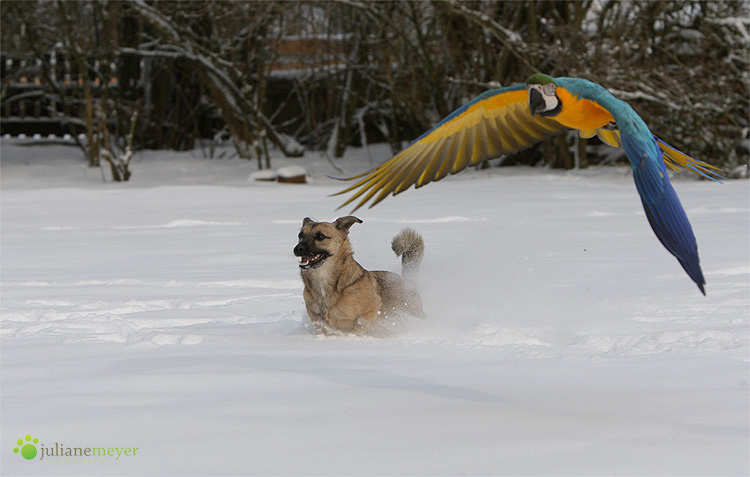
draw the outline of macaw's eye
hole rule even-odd
[[[317,241],[321,241],[326,239],[329,237],[325,236],[322,232],[317,232],[315,236],[315,238]]]
[[[544,94],[550,96],[555,94],[556,88],[555,84],[552,82],[550,82],[543,85],[543,90]]]

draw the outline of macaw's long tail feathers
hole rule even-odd
[[[679,166],[689,169],[690,171],[707,179],[720,183],[722,179],[726,180],[726,178],[718,174],[719,168],[699,160],[697,160],[669,145],[660,139],[654,136],[655,139],[664,156],[665,164],[675,171],[679,170]]]
[[[667,250],[675,256],[685,271],[697,285],[701,292],[705,295],[705,282],[700,265],[696,241],[690,223],[678,198],[675,191],[669,182],[665,180],[663,200],[652,203],[642,199],[642,203],[649,222],[657,237]]]

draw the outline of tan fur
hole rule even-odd
[[[353,257],[353,251],[348,238],[349,228],[355,223],[361,223],[361,219],[351,216],[338,218],[335,222],[317,222],[305,217],[299,236],[299,241],[294,250],[295,255],[301,257],[300,264],[301,277],[304,283],[304,298],[308,314],[316,329],[325,332],[336,331],[340,332],[371,333],[382,320],[393,320],[404,314],[424,318],[420,297],[416,290],[414,279],[423,255],[424,246],[421,236],[408,228],[396,236],[391,244],[394,252],[402,257],[404,276],[385,271],[367,271]],[[316,263],[312,258],[320,255],[328,257]]]

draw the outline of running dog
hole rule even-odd
[[[424,318],[421,301],[414,282],[424,253],[424,244],[421,236],[413,229],[405,229],[392,239],[392,249],[402,260],[402,275],[386,271],[367,271],[353,257],[353,251],[348,236],[351,225],[363,222],[354,215],[338,218],[335,222],[316,222],[307,217],[303,221],[298,243],[294,248],[294,255],[299,257],[299,266],[304,286],[304,300],[308,314],[315,328],[324,333],[335,332],[371,334],[383,320],[394,321],[405,315]]]

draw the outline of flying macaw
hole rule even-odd
[[[712,180],[720,178],[715,167],[692,158],[674,148],[652,134],[644,122],[628,104],[616,98],[601,86],[584,79],[563,77],[555,78],[542,74],[533,74],[522,84],[486,91],[446,117],[389,160],[369,171],[346,180],[361,179],[336,195],[357,191],[342,206],[347,205],[364,194],[354,211],[374,197],[370,208],[391,194],[396,195],[413,185],[417,188],[492,158],[526,149],[547,137],[570,129],[577,130],[582,138],[589,138],[596,135],[604,142],[614,147],[623,146],[631,165],[636,186],[649,222],[658,239],[676,259],[705,296],[705,281],[700,267],[696,241],[688,219],[666,172],[666,166],[678,171],[678,165]]]

